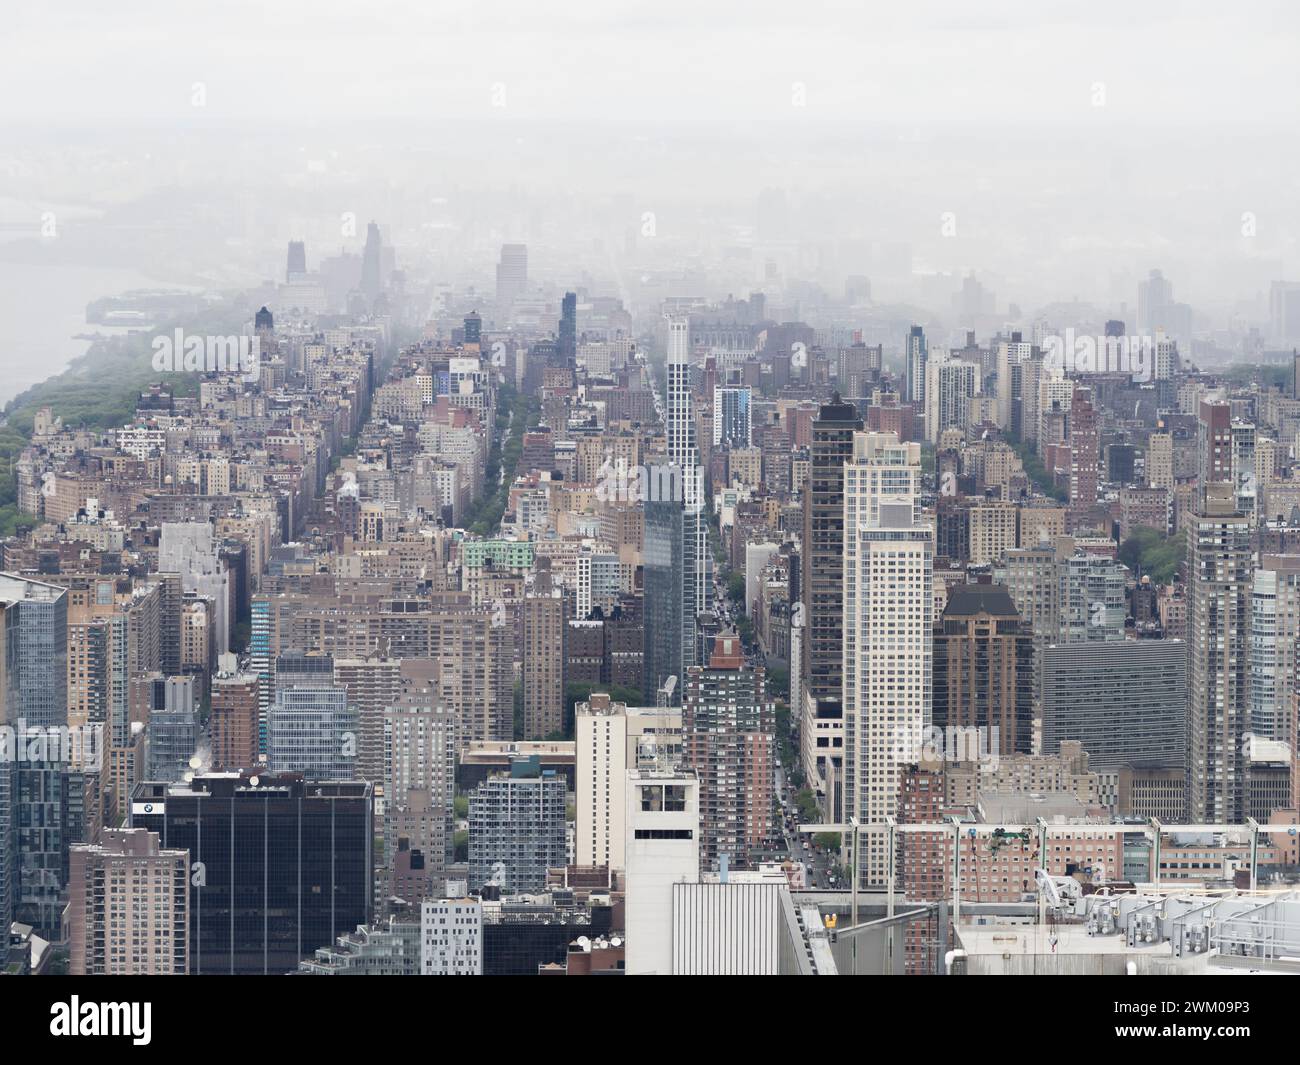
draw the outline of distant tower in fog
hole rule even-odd
[[[557,352],[563,365],[572,366],[576,359],[577,341],[576,318],[576,294],[567,291],[563,299],[557,346]]]
[[[367,235],[363,256],[361,282],[360,288],[365,295],[372,298],[378,295],[382,288],[381,269],[382,257],[382,239],[378,225],[373,221],[368,224]]]
[[[473,311],[464,318],[464,343],[466,347],[473,346],[479,346],[481,342],[481,318],[477,311]]]
[[[496,294],[498,304],[506,309],[526,293],[528,281],[528,264],[527,247],[523,244],[506,244],[501,247],[500,259],[497,268],[497,283]]]
[[[301,241],[290,241],[288,245],[286,272],[286,283],[292,284],[303,279],[307,272],[305,254],[305,243]]]

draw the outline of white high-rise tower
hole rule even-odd
[[[707,532],[703,510],[704,502],[703,471],[700,464],[692,406],[689,319],[683,316],[669,317],[666,369],[667,378],[665,424],[669,464],[679,473],[683,508],[682,537],[682,678],[689,666],[698,664],[699,656],[696,635],[696,616],[707,609]]]
[[[845,814],[864,823],[879,823],[897,814],[900,785],[899,771],[921,739],[932,712],[933,528],[920,514],[920,444],[899,442],[894,433],[855,432],[853,458],[844,466],[843,711],[845,734]],[[859,873],[865,883],[885,883],[889,860],[883,835],[863,834]]]

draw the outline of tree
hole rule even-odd
[[[841,838],[839,834],[832,832],[816,833],[813,838],[813,842],[818,846],[835,853],[839,852],[841,844]]]
[[[821,816],[814,792],[808,788],[802,788],[796,795],[796,802],[801,820],[805,822],[812,822]]]
[[[767,669],[767,681],[769,693],[774,697],[788,699],[789,695],[789,670],[778,667]]]
[[[1120,560],[1136,574],[1149,575],[1153,583],[1164,584],[1171,582],[1185,556],[1186,542],[1182,536],[1167,537],[1154,528],[1136,527],[1121,545],[1118,553]]]
[[[727,594],[730,599],[738,604],[742,613],[747,613],[748,605],[745,601],[745,579],[743,575],[738,573],[732,573],[727,580]]]

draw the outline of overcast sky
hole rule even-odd
[[[947,308],[950,289],[973,272],[997,294],[999,308],[1079,298],[1123,314],[1150,268],[1164,269],[1182,298],[1224,325],[1243,311],[1256,320],[1273,279],[1300,279],[1300,141],[1297,137],[1300,5],[1291,0],[1048,3],[1023,0],[752,0],[746,3],[495,0],[220,0],[62,0],[8,7],[0,25],[0,261],[144,271],[166,282],[242,284],[279,273],[287,239],[307,239],[312,257],[340,245],[340,217],[381,220],[411,270],[455,281],[490,276],[502,241],[527,241],[540,278],[620,290],[611,257],[627,254],[626,272],[667,274],[712,296],[762,285],[772,292],[814,282],[838,292],[847,273],[873,276],[875,297]],[[60,220],[57,241],[38,235],[48,213]],[[654,239],[638,236],[653,215]]]
[[[8,120],[63,124],[87,119],[131,124],[194,118],[191,98],[196,81],[206,88],[206,120],[340,121],[370,117],[721,120],[1045,121],[1294,122],[1300,77],[1297,5],[1292,2],[1093,2],[1067,5],[1001,0],[976,3],[860,0],[758,0],[724,5],[693,0],[544,4],[529,0],[438,0],[419,2],[292,0],[197,3],[174,0],[62,0],[57,4],[10,5],[0,24],[0,88]],[[1104,85],[1104,106],[1094,106],[1097,82]],[[803,107],[795,106],[796,82],[804,84]]]

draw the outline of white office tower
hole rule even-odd
[[[420,975],[483,975],[483,933],[482,902],[473,898],[456,899],[424,899],[421,909],[421,926]]]
[[[941,433],[948,428],[966,429],[969,425],[970,401],[980,390],[980,369],[976,364],[951,358],[943,353],[932,352],[926,367],[927,380],[925,389],[926,405],[925,422],[927,439],[936,445]]]
[[[1181,363],[1176,341],[1165,336],[1163,331],[1158,331],[1154,343],[1154,364],[1152,368],[1152,375],[1154,380],[1171,380],[1181,368]]]
[[[855,432],[853,458],[844,466],[843,709],[845,736],[845,813],[863,823],[881,823],[898,812],[899,773],[932,717],[933,528],[920,514],[920,444],[900,444],[893,433]],[[863,883],[882,884],[887,880],[888,861],[883,834],[867,833],[863,837],[859,868]]]
[[[699,464],[691,399],[691,380],[689,322],[687,317],[673,317],[669,319],[666,368],[667,380],[666,403],[666,440],[669,463],[682,469],[684,500],[688,506],[700,502],[699,485],[695,476]]]
[[[608,694],[593,693],[589,702],[578,703],[575,709],[576,744],[575,823],[575,847],[576,865],[585,867],[604,866],[617,870],[624,867],[628,733],[628,721],[624,704],[612,702]]]
[[[680,471],[683,504],[682,675],[689,666],[698,664],[698,650],[695,635],[695,618],[708,609],[707,530],[703,509],[703,470],[700,464],[692,408],[689,319],[682,316],[669,317],[666,373],[667,377],[665,425],[669,464]]]
[[[1013,334],[1013,340],[999,342],[997,358],[997,423],[1001,428],[1008,429],[1012,427],[1014,409],[1023,398],[1023,366],[1032,361],[1033,347],[1031,343],[1020,340],[1018,334]]]
[[[673,973],[672,941],[674,884],[698,882],[699,865],[699,785],[694,773],[666,766],[627,772],[625,864],[625,925],[627,938],[625,970],[629,975]]]

